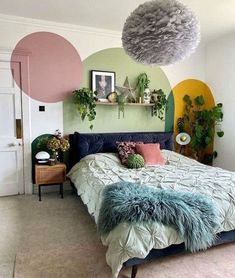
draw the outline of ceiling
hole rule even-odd
[[[107,29],[118,31],[121,31],[126,18],[138,5],[145,2],[144,0],[121,0],[117,1],[113,0],[42,0],[22,0],[18,1],[12,0],[0,0],[0,13],[5,14],[52,21],[63,23],[67,23]],[[200,21],[203,38],[207,40],[235,31],[235,0],[181,0],[181,2],[185,4],[195,11]]]

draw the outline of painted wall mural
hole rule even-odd
[[[183,81],[176,85],[173,90],[167,77],[163,70],[159,67],[151,67],[139,64],[134,61],[126,54],[122,48],[111,48],[102,50],[91,55],[82,62],[78,52],[72,44],[60,35],[48,32],[36,32],[23,37],[17,44],[12,54],[12,63],[16,54],[25,51],[29,54],[29,72],[30,92],[28,88],[22,88],[25,93],[29,95],[32,99],[47,103],[54,103],[63,101],[63,117],[64,133],[73,133],[74,131],[85,132],[101,132],[156,131],[169,131],[173,130],[177,135],[176,124],[177,120],[183,113],[183,97],[186,93],[193,98],[199,95],[203,95],[209,108],[214,106],[214,101],[213,96],[208,86],[201,81],[191,79]],[[97,105],[96,110],[98,115],[93,123],[94,127],[92,131],[89,128],[89,123],[86,121],[82,122],[80,116],[72,99],[72,92],[76,89],[83,87],[91,88],[91,70],[110,71],[116,73],[116,86],[123,86],[127,76],[132,87],[135,88],[138,74],[146,72],[151,82],[149,86],[151,91],[155,89],[162,89],[168,97],[168,107],[165,117],[165,121],[161,121],[156,117],[152,117],[150,107],[140,107],[126,106],[125,111],[125,117],[118,119],[118,107]],[[20,86],[19,81],[15,80],[18,85]]]
[[[74,89],[80,85],[82,77],[82,64],[81,59],[77,51],[71,43],[61,36],[48,32],[35,32],[21,39],[17,44],[12,54],[12,63],[14,60],[14,55],[23,51],[26,51],[29,56],[29,73],[30,92],[28,88],[22,88],[24,92],[32,98],[47,103],[53,103],[62,101],[68,97]],[[17,80],[15,80],[18,86],[21,86]]]
[[[186,94],[189,95],[192,100],[193,100],[198,96],[202,95],[204,97],[205,103],[204,108],[206,109],[210,109],[215,106],[215,103],[213,95],[210,89],[207,84],[199,80],[192,79],[188,79],[179,83],[173,88],[172,92],[174,100],[174,132],[175,136],[178,134],[177,123],[178,118],[182,117],[184,113],[185,104],[183,100],[183,98]],[[178,150],[180,146],[175,142],[175,149]]]
[[[171,87],[168,78],[160,67],[151,67],[142,65],[135,62],[126,54],[122,48],[109,48],[95,53],[83,61],[83,78],[81,87],[91,87],[91,80],[90,71],[93,70],[112,71],[116,73],[116,86],[122,86],[127,76],[132,87],[136,87],[136,78],[141,73],[146,72],[150,80],[150,89],[161,89],[166,93],[167,97],[171,91]],[[165,122],[163,122],[156,117],[151,116],[151,107],[137,107],[127,106],[125,109],[125,117],[118,119],[118,110],[117,106],[107,106],[97,105],[97,114],[92,132],[103,132],[154,131],[165,131]],[[64,102],[64,116],[64,133],[70,133],[75,131],[84,132],[91,132],[88,121],[82,122],[71,97]]]

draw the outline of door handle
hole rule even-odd
[[[15,147],[22,146],[22,143],[21,142],[18,142],[14,143],[10,143],[9,146],[11,147]]]
[[[10,143],[9,146],[11,147],[15,147],[19,145],[16,143]]]

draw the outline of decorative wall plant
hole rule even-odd
[[[166,96],[162,89],[158,89],[160,90],[154,90],[152,93],[152,100],[150,100],[154,103],[153,110],[153,115],[158,117],[160,120],[164,120],[164,113],[167,107],[167,103],[168,103]]]
[[[117,98],[118,108],[118,117],[120,120],[120,116],[121,112],[123,115],[123,119],[125,114],[125,108],[126,98],[124,94],[125,93],[120,93],[122,94],[118,94],[116,100]]]
[[[221,123],[223,119],[222,103],[217,104],[217,105],[210,109],[204,109],[205,100],[204,100],[203,96],[198,96],[192,101],[189,95],[185,95],[183,99],[185,106],[185,112],[183,117],[178,119],[177,125],[179,130],[187,131],[191,136],[191,140],[190,144],[194,157],[199,161],[207,164],[211,164],[213,160],[217,155],[216,151],[212,151],[208,152],[208,149],[213,149],[214,137],[216,133],[220,138],[225,134],[221,129]]]
[[[96,109],[95,111],[97,98],[96,96],[96,92],[91,92],[93,91],[88,88],[82,88],[78,90],[75,90],[73,93],[74,102],[77,106],[79,112],[81,116],[82,121],[84,121],[87,116],[89,122],[95,120],[96,114]],[[93,124],[91,124],[90,127],[91,130],[93,128]]]
[[[148,86],[150,82],[146,73],[141,73],[137,78],[137,82],[136,89],[138,93],[138,97],[142,99],[140,100],[143,100],[144,94],[144,90],[149,87]]]

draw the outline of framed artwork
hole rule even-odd
[[[91,73],[91,77],[92,91],[97,91],[97,95],[98,99],[103,100],[107,99],[107,96],[112,92],[115,90],[115,72],[105,71],[92,70]]]

